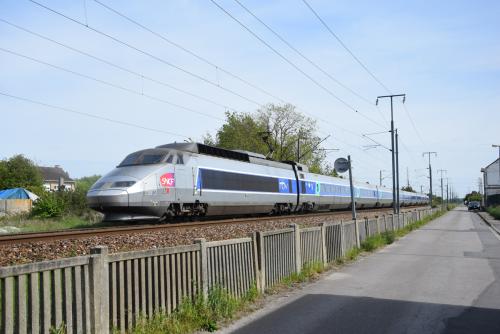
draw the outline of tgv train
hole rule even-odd
[[[279,162],[266,159],[263,155],[246,151],[228,150],[197,143],[173,143],[131,153],[112,171],[98,180],[87,193],[87,199],[90,207],[105,214],[105,220],[123,220],[164,219],[181,216],[209,216],[304,212],[350,208],[351,202],[349,182],[345,179],[309,173],[307,166],[293,162]],[[388,207],[392,205],[392,190],[382,187],[360,183],[354,183],[354,192],[356,207],[361,208]],[[428,202],[427,195],[400,191],[400,202],[402,206],[424,204]]]

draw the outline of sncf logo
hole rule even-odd
[[[161,186],[168,188],[171,187],[175,187],[175,174],[173,173],[166,173],[160,176],[160,182]]]

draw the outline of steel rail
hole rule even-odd
[[[314,217],[329,216],[333,217],[350,213],[343,211],[328,212],[274,216],[266,216],[224,219],[216,220],[207,220],[191,222],[147,224],[147,225],[140,224],[132,226],[124,226],[93,228],[88,228],[48,231],[46,232],[32,232],[8,234],[0,235],[0,246],[29,242],[50,241],[68,239],[78,239],[90,237],[134,233],[143,233],[158,230],[191,228],[214,225],[226,225],[240,223],[252,223],[271,220],[275,220],[299,219],[305,217]],[[366,209],[361,211],[365,213],[376,212],[390,212],[391,208],[379,208],[377,209]],[[406,207],[413,210],[416,207]]]

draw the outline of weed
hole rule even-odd
[[[49,329],[49,333],[52,334],[66,334],[67,332],[65,323],[61,323],[58,327],[52,327]]]
[[[355,248],[350,249],[345,256],[346,259],[350,261],[354,261],[359,255],[361,253],[361,249],[357,247],[353,247]]]
[[[377,235],[369,237],[362,242],[361,244],[361,248],[365,251],[371,252],[382,246],[386,244],[385,240],[381,234],[377,234]]]

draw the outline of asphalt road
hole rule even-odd
[[[242,319],[223,332],[249,333],[429,333],[500,333],[500,240],[477,214],[468,212],[463,208],[459,208],[434,221],[417,231],[411,233],[397,242],[338,271],[331,274],[299,291],[275,301],[253,314]]]

